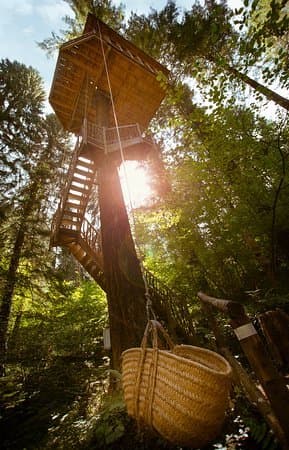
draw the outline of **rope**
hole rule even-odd
[[[88,120],[87,116],[88,104],[88,76],[86,73],[86,82],[85,95],[84,114],[84,120],[83,125],[84,129],[83,132],[84,142],[87,143],[88,131]]]
[[[135,234],[136,226],[136,222],[133,210],[133,205],[131,193],[129,185],[127,171],[124,163],[125,161],[124,153],[119,130],[119,125],[117,117],[110,79],[106,57],[104,49],[103,41],[99,21],[98,26],[99,37],[101,44],[101,48],[104,64],[105,71],[108,85],[111,102],[114,121],[117,134],[117,138],[120,150],[121,160],[123,164],[124,172],[124,179],[128,196],[129,205],[134,233],[133,234],[133,238],[139,254],[141,253]],[[149,291],[149,287],[145,275],[142,260],[138,257],[143,281],[145,289],[146,309],[147,319],[150,321],[151,317],[156,321],[156,316],[154,312],[152,307],[152,303]]]
[[[84,113],[84,117],[87,121],[87,115],[88,99],[88,76],[86,73],[86,81],[85,98]]]

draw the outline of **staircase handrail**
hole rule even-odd
[[[148,269],[144,268],[144,275],[148,283],[148,286],[151,291],[159,296],[166,304],[169,308],[174,317],[178,319],[178,322],[182,324],[186,331],[192,335],[196,334],[191,320],[190,319],[191,315],[188,306],[189,301],[181,292],[172,289],[167,286],[151,273]]]
[[[81,237],[85,240],[87,244],[94,252],[99,253],[102,251],[101,246],[100,231],[95,228],[87,219],[88,218],[84,218],[82,222],[81,228],[80,231]]]
[[[74,175],[74,171],[76,166],[79,150],[79,137],[77,139],[73,153],[72,159],[67,172],[66,178],[66,182],[63,187],[61,191],[60,197],[60,201],[56,211],[53,217],[52,224],[52,236],[60,225],[61,221],[62,221],[65,204],[68,198],[68,195],[71,184],[72,179]]]

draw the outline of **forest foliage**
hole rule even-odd
[[[146,14],[131,13],[125,21],[125,6],[116,6],[112,1],[66,0],[73,14],[65,19],[65,32],[55,32],[39,45],[50,54],[64,41],[73,37],[81,31],[87,12],[92,12],[171,70],[169,80],[161,80],[167,91],[166,97],[150,126],[150,130],[158,141],[169,187],[162,196],[156,195],[149,206],[140,207],[135,211],[136,239],[143,250],[145,266],[172,289],[177,288],[186,294],[192,310],[200,310],[196,295],[199,289],[216,296],[243,301],[253,314],[274,307],[288,305],[289,233],[288,193],[289,189],[289,142],[288,39],[289,5],[285,0],[244,1],[242,8],[231,9],[225,1],[194,2],[185,12],[178,3],[170,1],[160,10],[152,9]],[[102,364],[101,333],[108,320],[104,293],[64,250],[49,248],[50,228],[73,149],[71,136],[63,130],[54,115],[46,115],[44,109],[45,94],[42,81],[37,71],[16,61],[0,60],[0,246],[0,333],[1,373],[7,382],[0,390],[3,418],[8,407],[17,407],[35,395],[44,375],[56,379],[66,366],[82,360],[82,371],[77,384],[77,367],[62,381],[76,388],[65,398],[70,406],[69,426],[90,410],[90,428],[94,409],[85,396],[85,389],[97,396],[105,384],[105,368],[92,376],[86,371],[89,364]],[[204,322],[196,311],[196,328],[205,335]],[[122,437],[124,428],[117,419],[113,429]],[[102,380],[96,387],[90,382],[94,376]],[[159,178],[152,174],[152,185],[158,186]],[[122,406],[116,402],[116,417]],[[53,438],[44,445],[53,447]]]

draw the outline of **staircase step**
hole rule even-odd
[[[78,197],[81,197],[88,192],[88,189],[84,189],[81,187],[73,185],[71,185],[68,192],[69,196],[70,194],[74,195],[78,195]]]
[[[82,219],[83,215],[83,212],[75,212],[68,209],[64,209],[63,216],[63,217],[66,221],[67,218],[69,220],[75,218],[74,223],[77,223],[81,221],[77,219]]]
[[[78,244],[78,248],[73,249],[73,251],[72,251],[75,257],[78,261],[80,261],[85,257],[86,253]]]
[[[94,168],[95,166],[93,161],[89,162],[89,160],[85,161],[80,159],[78,159],[76,166],[79,167],[81,166],[89,169],[94,170]]]
[[[86,180],[80,180],[79,178],[73,177],[72,179],[72,183],[77,183],[82,185],[86,187],[86,190],[89,190],[89,182],[88,184]],[[76,186],[78,190],[79,187],[79,189],[83,189],[83,188]]]
[[[82,176],[88,177],[92,177],[94,175],[94,171],[90,169],[88,170],[84,170],[84,168],[76,167],[75,168],[74,173],[76,173]]]
[[[76,174],[74,174],[71,181],[73,182],[80,183],[80,184],[87,185],[87,186],[91,183],[91,179],[84,178],[80,178],[76,176],[74,175]]]
[[[75,169],[74,172],[74,178],[76,178],[87,183],[87,182],[91,182],[93,178],[93,173],[88,173],[88,171],[85,175],[78,173]]]
[[[76,191],[83,192],[87,192],[89,191],[89,187],[87,183],[81,183],[79,179],[73,177],[72,180],[72,182],[70,189],[72,189]],[[83,186],[79,186],[72,183],[75,183],[80,184]]]
[[[63,211],[63,217],[64,219],[73,220],[73,218],[75,222],[80,222],[83,216],[83,211],[79,210],[75,210],[73,211],[70,209],[66,209],[66,207]]]
[[[65,203],[65,209],[70,208],[81,210],[83,209],[83,205],[81,203],[77,203],[71,202],[67,200]]]
[[[91,276],[95,278],[97,281],[101,275],[102,278],[103,276],[103,274],[102,269],[101,269],[97,266],[95,266],[91,268],[90,271]]]
[[[83,198],[83,196],[80,192],[80,195],[77,194],[73,192],[73,193],[69,191],[68,194],[68,196],[67,201],[71,200],[75,199],[73,200],[77,200],[81,201]]]
[[[63,218],[60,224],[60,229],[62,225],[63,226],[73,226],[75,230],[78,225],[79,227],[79,221],[74,221],[70,219],[64,218]]]
[[[64,209],[63,214],[63,220],[70,220],[74,222],[74,223],[79,222],[80,222],[79,217],[81,218],[84,215],[79,213]]]
[[[88,270],[90,272],[95,268],[97,267],[95,261],[92,259],[86,263],[86,270]]]
[[[77,216],[78,215],[82,217],[83,214],[80,214],[80,213],[76,211],[72,211],[69,209],[64,208],[63,213],[63,218],[68,218],[73,217],[73,218]]]

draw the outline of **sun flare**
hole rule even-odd
[[[153,192],[150,184],[151,182],[150,177],[146,168],[142,166],[138,163],[134,161],[127,161],[121,165],[119,172],[124,199],[126,204],[135,208],[146,205],[152,197]]]

